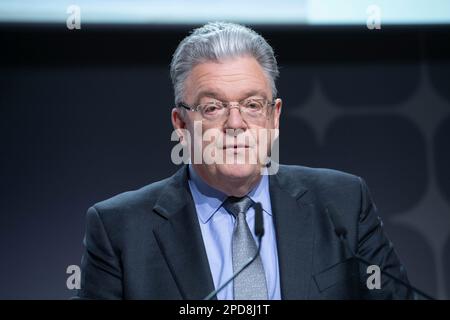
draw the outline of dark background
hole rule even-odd
[[[0,26],[0,179],[0,299],[66,299],[74,293],[66,288],[67,265],[80,264],[85,213],[90,205],[123,191],[137,188],[168,176],[176,170],[170,159],[171,141],[170,112],[173,100],[168,70],[172,52],[193,26],[159,26],[143,27],[83,26],[81,30],[67,30],[65,26],[37,25],[4,25]],[[334,168],[362,176],[367,181],[388,233],[408,271],[412,283],[438,298],[450,298],[450,28],[445,26],[423,27],[382,26],[382,30],[369,30],[364,27],[300,27],[254,26],[274,47],[280,66],[279,95],[284,101],[281,128],[281,163]]]

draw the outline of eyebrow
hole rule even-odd
[[[228,99],[223,99],[224,95],[221,92],[213,90],[203,90],[205,91],[200,91],[197,97],[196,101],[197,103],[201,100],[199,99],[206,97],[210,97],[221,101],[225,101]],[[259,90],[251,90],[244,92],[245,93],[241,96],[244,97],[238,100],[241,101],[253,96],[260,96],[264,98],[268,99],[267,95],[263,91]]]

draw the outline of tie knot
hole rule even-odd
[[[224,202],[222,206],[230,213],[234,215],[237,219],[240,213],[244,213],[245,214],[248,210],[254,203],[252,199],[247,196],[243,196],[245,197],[228,197]]]

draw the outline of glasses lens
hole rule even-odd
[[[247,115],[253,117],[259,117],[263,115],[264,115],[266,107],[267,104],[265,100],[248,100],[243,103],[243,104],[241,108],[241,111],[245,113]]]
[[[215,120],[216,119],[222,117],[226,112],[225,108],[226,109],[222,103],[218,102],[213,102],[215,103],[208,103],[200,106],[199,108],[202,115],[205,119]]]
[[[242,117],[249,119],[258,119],[266,116],[269,103],[263,99],[250,99],[241,103],[239,106]],[[232,108],[228,105],[226,106],[221,102],[213,102],[205,104],[199,106],[198,109],[201,113],[204,119],[212,121],[225,119],[229,114],[229,109]]]

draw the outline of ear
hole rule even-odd
[[[181,143],[183,140],[184,134],[182,129],[185,129],[186,125],[186,123],[183,118],[183,116],[180,109],[176,107],[175,106],[172,110],[171,115],[172,124],[177,133],[179,137]]]
[[[278,97],[275,101],[275,103],[273,113],[273,123],[274,129],[279,129],[279,122],[282,109],[282,100],[279,98]]]

